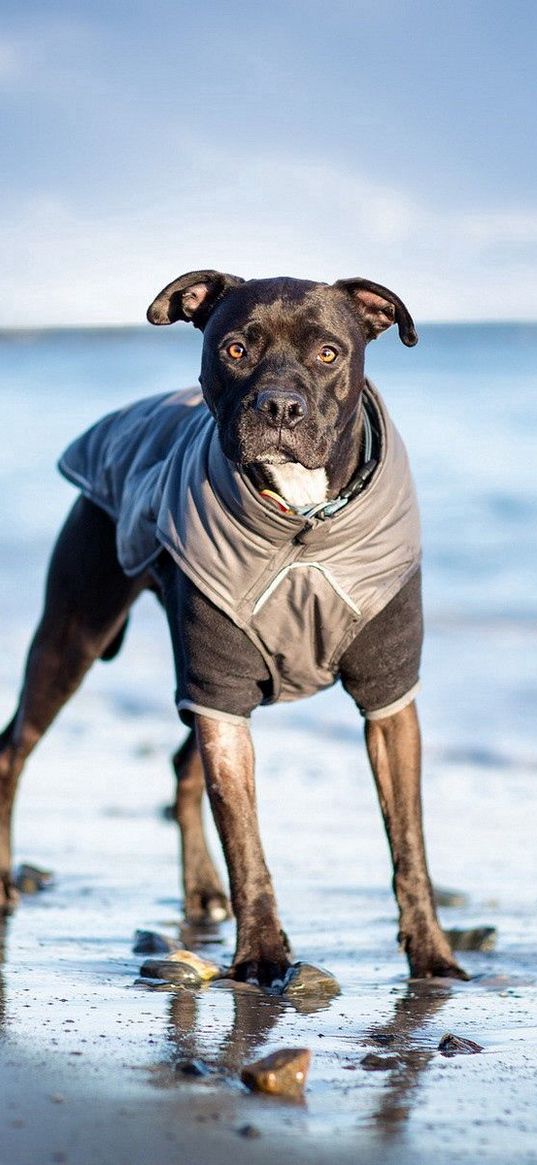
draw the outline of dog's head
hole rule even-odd
[[[206,270],[188,273],[171,282],[155,299],[146,313],[151,324],[163,325],[186,319],[205,332],[200,381],[206,402],[217,421],[222,448],[227,456],[240,467],[298,462],[309,470],[328,466],[338,442],[353,423],[359,408],[364,376],[364,353],[366,344],[396,322],[402,342],[411,347],[417,340],[414,324],[404,304],[392,291],[366,279],[342,279],[332,285],[288,278],[276,278],[246,281],[231,275]]]

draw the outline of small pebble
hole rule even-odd
[[[54,874],[50,871],[41,869],[26,863],[22,863],[17,869],[14,876],[14,883],[17,889],[26,894],[34,894],[47,889],[53,885],[54,881]]]
[[[201,987],[202,979],[194,968],[183,963],[178,963],[169,959],[155,960],[151,959],[145,961],[140,968],[141,977],[152,979],[163,980],[168,983],[177,984],[187,987],[194,988]]]
[[[446,930],[445,934],[450,944],[452,950],[467,951],[491,951],[495,948],[497,937],[497,931],[495,927],[488,926],[465,929],[459,929],[455,928]]]
[[[283,997],[304,996],[309,995],[327,998],[337,997],[341,990],[338,982],[334,975],[327,970],[305,963],[299,962],[291,967],[286,975],[281,992]]]
[[[251,1090],[298,1100],[302,1097],[311,1061],[311,1052],[303,1047],[294,1049],[283,1049],[245,1066],[241,1073],[241,1080]]]
[[[437,1049],[445,1056],[450,1057],[459,1054],[475,1054],[483,1051],[483,1047],[475,1042],[471,1040],[459,1037],[451,1033],[448,1033],[441,1038]]]
[[[241,1126],[236,1130],[239,1135],[245,1138],[250,1139],[258,1138],[262,1135],[260,1131],[255,1125],[251,1124],[246,1124]]]
[[[156,954],[170,952],[175,952],[181,949],[181,945],[178,941],[168,938],[160,933],[141,929],[136,929],[134,936],[133,954]]]
[[[221,975],[221,971],[218,965],[208,960],[201,958],[194,953],[187,950],[180,949],[169,955],[167,962],[172,962],[176,965],[180,965],[190,969],[195,972],[201,981],[209,981]]]
[[[387,1071],[399,1066],[400,1062],[397,1056],[393,1055],[387,1055],[383,1056],[373,1053],[368,1053],[360,1061],[362,1067],[368,1071]]]
[[[175,1063],[175,1071],[186,1076],[196,1078],[201,1078],[210,1075],[210,1068],[202,1060],[182,1060]]]

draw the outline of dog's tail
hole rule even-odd
[[[107,662],[115,658],[119,653],[123,644],[129,620],[128,615],[123,624],[118,632],[108,644],[100,656],[100,660]]]

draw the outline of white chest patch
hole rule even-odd
[[[328,486],[328,480],[324,468],[309,470],[299,463],[290,462],[279,465],[265,465],[265,472],[269,473],[274,485],[275,490],[285,499],[290,506],[299,507],[316,505],[327,500]]]

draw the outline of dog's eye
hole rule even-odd
[[[241,343],[233,342],[227,346],[226,351],[227,355],[232,359],[237,361],[243,358],[246,353],[246,349]]]
[[[318,359],[325,364],[329,364],[333,363],[336,359],[338,354],[336,350],[332,347],[328,345],[324,345],[320,350],[318,354]]]

